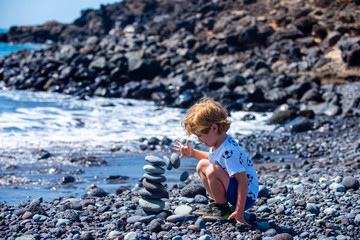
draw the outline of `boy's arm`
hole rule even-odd
[[[248,179],[245,171],[242,171],[244,172],[233,174],[236,179],[238,183],[238,191],[236,208],[234,212],[229,216],[229,220],[233,218],[238,222],[245,224],[246,226],[250,226],[246,221],[244,218],[244,211],[247,197],[248,187]]]
[[[204,159],[208,159],[209,156],[208,152],[202,151],[192,148],[188,140],[186,142],[186,146],[182,145],[180,142],[176,141],[176,142],[178,145],[173,146],[177,148],[176,150],[180,152],[181,154],[180,158],[185,157],[191,157],[195,158],[199,160]]]
[[[192,153],[192,157],[198,159],[198,160],[205,159],[209,159],[209,153],[204,151],[196,150],[198,149],[193,149]]]

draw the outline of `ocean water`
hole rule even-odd
[[[135,185],[144,173],[142,167],[147,163],[144,159],[145,155],[168,156],[174,151],[174,147],[170,146],[162,150],[158,149],[145,151],[139,150],[139,146],[147,142],[142,140],[155,137],[161,140],[165,137],[185,143],[187,138],[180,123],[187,111],[181,109],[155,106],[152,102],[140,101],[128,99],[115,99],[94,97],[87,100],[81,100],[75,97],[56,93],[0,90],[0,202],[12,204],[28,201],[40,196],[49,201],[59,197],[72,196],[80,198],[86,193],[86,187],[93,183],[107,191],[113,193],[120,184],[130,188]],[[257,120],[247,121],[240,120],[248,112],[232,112],[230,118],[233,122],[228,134],[238,133],[250,134],[256,131],[269,131],[274,128],[266,124],[269,114],[261,114],[253,113]],[[165,172],[168,184],[179,182],[180,175],[184,170],[194,172],[197,160],[183,157],[180,168]],[[72,159],[87,158],[94,157],[107,160],[107,164],[99,166],[85,166],[74,163]],[[66,176],[74,176],[76,180],[73,184],[61,184],[62,179]],[[50,153],[50,157],[40,158],[44,152]],[[123,176],[120,180],[108,180],[115,176]],[[190,137],[190,141],[198,141],[194,137]]]
[[[19,50],[28,49],[26,50],[41,49],[45,49],[48,47],[44,44],[27,43],[23,44],[16,44],[6,43],[0,42],[0,58],[9,55],[14,52]]]
[[[14,52],[19,50],[28,49],[26,50],[41,49],[46,49],[48,45],[44,44],[27,43],[21,44],[16,44],[0,42],[0,58],[9,55]],[[0,29],[0,33],[3,33],[9,31],[6,29]]]

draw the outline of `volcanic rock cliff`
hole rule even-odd
[[[185,0],[129,0],[102,7],[98,10],[84,10],[72,24],[63,24],[52,22],[39,26],[12,27],[8,32],[0,35],[1,41],[14,42],[34,42],[49,43],[47,50],[21,51],[0,59],[0,87],[7,88],[61,92],[82,97],[92,96],[121,97],[152,100],[161,105],[169,105],[186,108],[201,96],[208,95],[225,104],[229,109],[263,111],[273,110],[278,106],[285,103],[296,110],[312,111],[317,114],[338,115],[359,114],[360,94],[344,94],[336,84],[359,81],[360,74],[360,1],[340,0],[293,0],[289,1],[269,0],[214,1],[204,0],[197,1]]]

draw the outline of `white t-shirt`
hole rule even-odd
[[[229,135],[222,145],[217,149],[213,152],[213,148],[210,148],[209,153],[209,160],[211,163],[215,163],[221,166],[232,178],[235,173],[240,173],[244,171],[247,175],[248,179],[248,192],[247,196],[255,200],[257,199],[259,186],[256,170],[253,163],[248,157],[243,148],[239,146],[237,142]]]

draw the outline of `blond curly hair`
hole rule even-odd
[[[188,136],[192,134],[198,136],[202,134],[207,134],[210,130],[210,129],[213,124],[217,124],[218,128],[218,134],[225,132],[227,132],[230,127],[231,121],[227,120],[228,114],[228,110],[219,103],[210,98],[202,98],[199,103],[195,104],[189,109],[185,118],[182,122],[182,125],[185,129]]]

